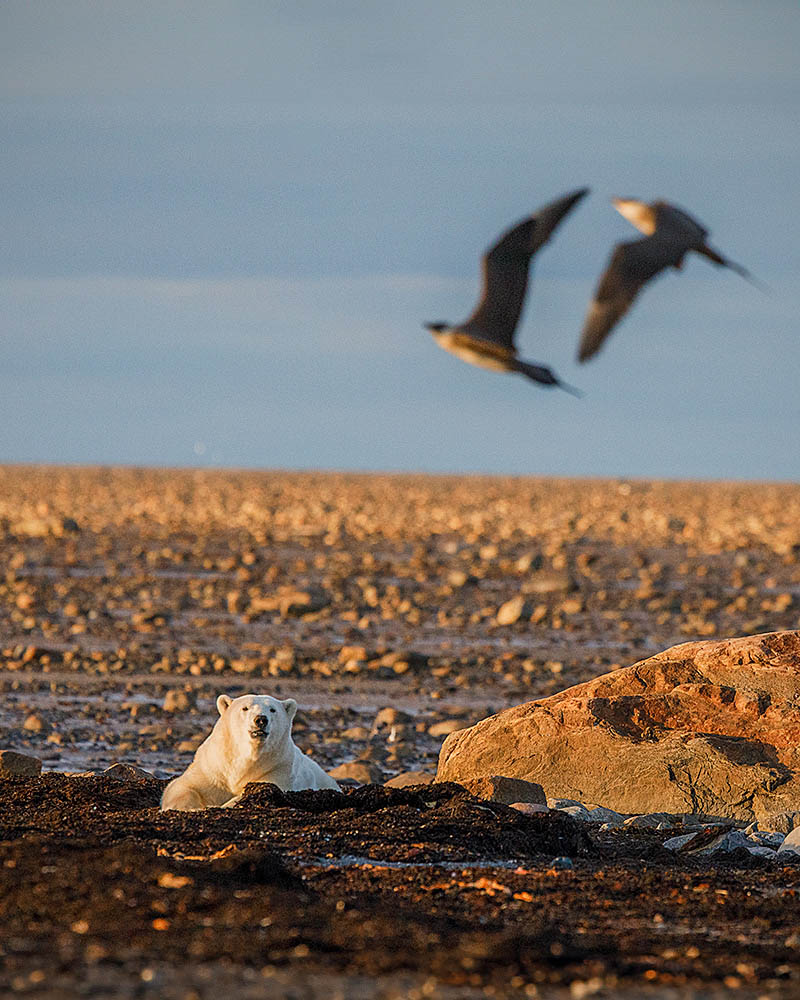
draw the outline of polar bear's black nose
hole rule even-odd
[[[251,719],[251,724],[254,729],[261,730],[266,730],[268,727],[268,719],[266,715],[256,715]]]

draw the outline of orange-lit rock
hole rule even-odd
[[[461,781],[498,774],[540,783],[548,795],[601,804],[624,813],[668,812],[701,814],[746,820],[779,810],[800,808],[800,632],[789,631],[726,640],[683,643],[629,667],[619,669],[546,698],[506,710],[447,738],[440,754],[437,781]]]

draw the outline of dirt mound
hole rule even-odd
[[[560,813],[526,816],[505,806],[476,799],[458,784],[446,783],[398,789],[369,785],[338,792],[281,792],[273,786],[250,785],[240,807],[257,816],[260,809],[290,809],[301,815],[290,820],[298,831],[310,832],[308,820],[302,814],[310,814],[325,843],[325,856],[354,853],[364,856],[381,856],[398,860],[447,857],[452,859],[483,858],[530,858],[538,855],[575,854],[589,849],[589,838],[579,823]]]
[[[642,981],[676,989],[681,996],[714,996],[713,983],[739,981],[742,995],[792,996],[798,974],[796,925],[800,917],[800,869],[702,868],[697,861],[637,860],[633,836],[626,864],[612,858],[601,844],[571,869],[556,869],[542,856],[521,865],[480,862],[441,865],[425,860],[441,852],[443,831],[476,846],[532,847],[531,825],[505,808],[478,802],[450,785],[428,809],[368,787],[343,796],[349,805],[318,812],[271,804],[176,816],[171,842],[159,835],[159,824],[171,819],[154,809],[104,814],[119,840],[112,844],[79,833],[91,804],[61,801],[65,829],[0,841],[4,891],[0,898],[0,922],[5,930],[0,989],[45,998],[84,993],[87,983],[101,996],[176,998],[217,995],[228,971],[253,981],[254,995],[330,996],[332,985],[375,976],[371,994],[340,990],[347,996],[411,995],[411,991],[382,993],[380,977],[435,977],[439,984],[431,996],[522,995],[512,983],[537,984],[540,991],[588,981],[607,984],[611,995],[641,995]],[[366,841],[382,825],[419,836],[417,859],[398,849],[378,862],[352,856],[375,846],[389,852],[391,836]],[[30,797],[30,788],[6,786],[11,810]],[[309,973],[327,976],[328,988],[298,988]],[[551,817],[550,835],[576,826],[568,817]],[[238,821],[245,835],[213,850],[212,841],[233,833]],[[294,983],[291,994],[270,991],[278,978]],[[659,929],[659,951],[651,947],[654,920]],[[339,845],[324,831],[338,824]],[[277,797],[272,789],[260,787],[263,798]]]
[[[13,777],[3,779],[2,786],[4,808],[0,814],[0,837],[6,838],[30,831],[54,832],[60,830],[67,836],[82,829],[89,836],[92,832],[103,833],[112,817],[119,816],[118,824],[124,836],[125,817],[134,812],[157,807],[165,783],[156,779],[147,779],[124,782],[105,776],[73,777],[50,772],[35,778]]]
[[[63,840],[72,837],[166,845],[175,854],[214,852],[234,842],[239,849],[254,846],[288,856],[389,858],[396,861],[423,860],[528,859],[543,855],[576,854],[589,848],[589,838],[581,824],[560,813],[526,816],[499,804],[483,802],[455,784],[393,789],[372,785],[340,792],[328,791],[283,792],[273,785],[251,784],[238,807],[193,813],[159,812],[157,806],[164,783],[153,779],[125,783],[102,777],[73,778],[51,773],[34,779],[14,778],[4,782],[5,799],[0,836],[5,839],[24,834],[51,835]]]

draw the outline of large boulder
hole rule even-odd
[[[541,700],[511,708],[447,737],[441,750],[436,781],[462,781],[492,775],[515,777],[541,784],[548,796],[596,803],[627,814],[661,811],[750,820],[778,811],[800,809],[800,631],[790,631],[725,640],[683,643],[631,666],[614,671]]]

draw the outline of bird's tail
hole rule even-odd
[[[757,279],[745,268],[741,265],[725,257],[713,248],[706,244],[701,247],[697,251],[718,265],[727,267],[764,292],[771,290],[762,282]]]
[[[541,385],[549,387],[557,387],[581,399],[583,394],[580,390],[560,380],[549,367],[535,365],[515,359],[514,364],[514,370],[522,374]]]

